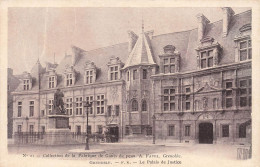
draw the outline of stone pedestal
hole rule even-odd
[[[48,145],[57,145],[70,144],[74,144],[78,143],[78,142],[74,140],[69,128],[69,116],[65,115],[49,115],[48,118],[48,128],[47,128],[44,140],[44,143]]]

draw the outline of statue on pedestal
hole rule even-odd
[[[53,103],[54,109],[53,107],[54,112],[53,113],[57,115],[58,114],[65,114],[64,104],[63,100],[64,94],[59,90],[61,89],[57,89],[57,90],[54,95],[54,102],[53,100],[54,105]]]

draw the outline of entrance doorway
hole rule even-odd
[[[210,144],[214,143],[213,142],[213,124],[211,123],[200,123],[199,126],[199,143]]]
[[[111,143],[118,142],[119,138],[119,129],[116,125],[116,127],[109,127],[108,129],[108,133],[106,135],[108,143],[109,142],[113,142]]]

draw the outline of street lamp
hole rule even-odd
[[[154,114],[152,117],[153,123],[153,144],[155,144],[155,122],[156,118]]]
[[[86,135],[86,143],[85,150],[89,150],[89,142],[88,127],[88,110],[91,106],[92,108],[92,102],[87,101],[84,105],[85,109],[86,107],[87,121],[87,128],[86,132],[87,130]]]

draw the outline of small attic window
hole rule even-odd
[[[164,74],[170,73],[174,73],[179,72],[179,68],[180,64],[179,63],[180,57],[180,53],[177,51],[175,51],[175,46],[171,45],[166,45],[164,48],[163,46],[164,54],[159,56],[161,60],[160,67],[160,68],[161,73],[166,73]]]
[[[23,82],[23,89],[25,90],[29,90],[30,86],[29,82],[30,84],[30,80],[28,79],[24,79]]]

